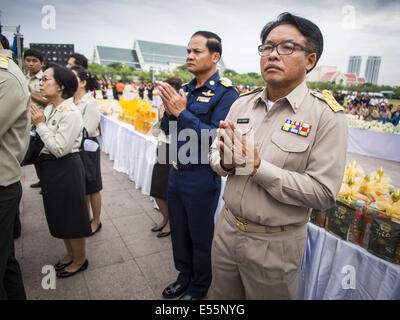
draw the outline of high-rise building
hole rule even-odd
[[[367,60],[365,72],[365,75],[366,81],[370,83],[377,84],[379,73],[381,61],[381,57],[379,56],[369,56]]]
[[[360,72],[361,63],[362,59],[361,56],[350,56],[347,72],[349,74],[356,74],[358,78],[360,74]]]
[[[30,43],[30,48],[35,49],[43,53],[45,58],[44,64],[51,63],[55,63],[60,64],[65,66],[67,63],[70,55],[74,53],[74,44],[60,44]]]

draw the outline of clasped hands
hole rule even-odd
[[[243,168],[244,174],[249,174],[253,176],[256,172],[261,162],[261,160],[256,149],[253,144],[248,141],[245,136],[242,135],[241,131],[236,129],[232,121],[226,120],[228,121],[220,121],[220,125],[217,131],[218,140],[217,144],[219,148],[222,168],[228,172],[234,168]]]
[[[43,110],[40,110],[35,104],[31,104],[31,110],[30,108],[31,118],[31,123],[35,126],[43,122],[43,124],[46,120]]]
[[[162,82],[159,87],[160,96],[163,102],[166,113],[169,116],[174,115],[177,119],[181,112],[186,109],[187,100],[185,92],[180,88],[179,93],[170,85],[168,83]]]

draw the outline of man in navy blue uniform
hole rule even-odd
[[[179,272],[179,276],[175,282],[164,289],[163,294],[164,298],[174,298],[186,293],[179,299],[184,300],[202,299],[206,296],[212,279],[211,268],[211,247],[214,230],[214,215],[218,202],[221,184],[220,177],[213,173],[209,164],[207,153],[214,137],[220,121],[224,120],[232,104],[238,96],[236,90],[230,85],[220,78],[217,68],[217,64],[221,57],[222,51],[221,40],[217,34],[205,31],[197,31],[192,37],[188,45],[186,62],[187,68],[196,77],[178,92],[166,83],[160,84],[160,94],[166,110],[161,122],[161,127],[164,132],[171,135],[170,159],[173,160],[168,182],[168,208],[170,215],[171,234],[175,267]]]

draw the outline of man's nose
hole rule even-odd
[[[273,50],[268,57],[268,61],[278,60],[280,57],[280,55],[278,53],[277,46],[276,48],[275,46]]]

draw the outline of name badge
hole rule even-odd
[[[238,120],[237,118],[237,123],[240,124],[248,124],[250,119],[248,118],[239,118]]]

